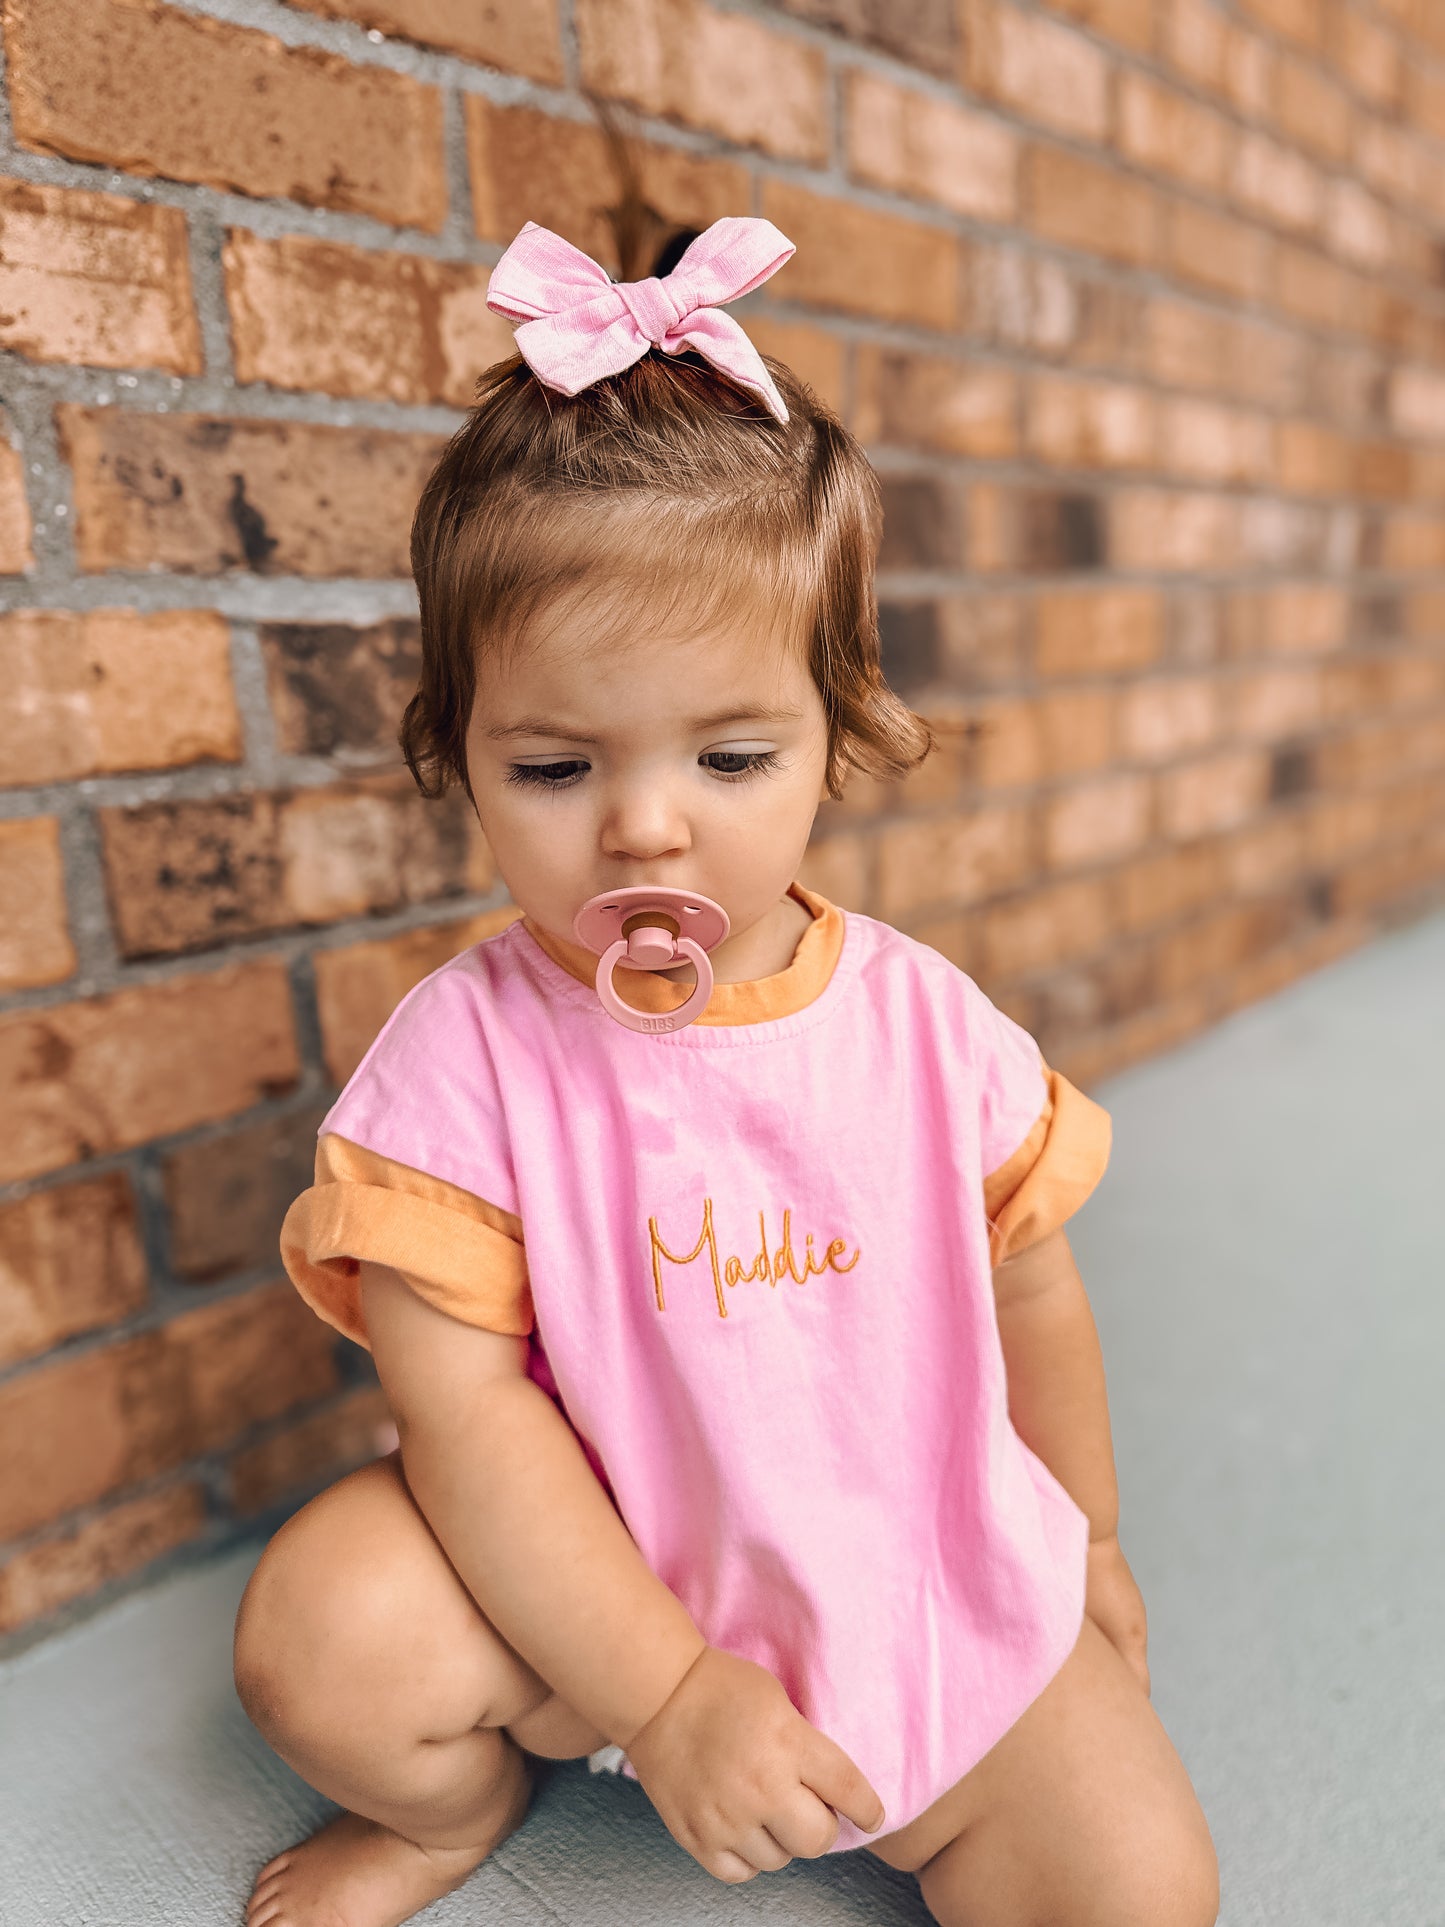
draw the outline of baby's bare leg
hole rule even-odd
[[[245,1591],[236,1627],[236,1682],[250,1716],[283,1760],[348,1812],[260,1870],[246,1919],[252,1927],[394,1927],[459,1882],[522,1821],[530,1799],[534,1773],[525,1751],[572,1758],[606,1741],[560,1701],[484,1619],[413,1502],[395,1454],[346,1477],[296,1514],[273,1538]]]
[[[1185,1769],[1139,1680],[1097,1625],[1085,1618],[1072,1655],[1042,1694],[968,1775],[913,1822],[868,1848],[894,1866],[918,1873],[923,1899],[941,1927],[1193,1927],[1213,1927],[1219,1908],[1218,1865],[1209,1829]]]

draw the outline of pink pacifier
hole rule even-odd
[[[663,886],[632,886],[591,897],[576,914],[572,928],[579,943],[601,954],[596,981],[599,1000],[609,1015],[627,1027],[640,1032],[670,1032],[691,1024],[707,1005],[715,981],[707,953],[728,934],[729,919],[720,905],[700,893]],[[686,1001],[674,1012],[654,1013],[639,1011],[622,1002],[613,986],[613,973],[618,966],[641,970],[665,970],[689,960],[696,970],[697,983]]]

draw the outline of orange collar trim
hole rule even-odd
[[[766,1022],[793,1014],[813,1002],[830,980],[842,948],[845,921],[839,907],[794,881],[786,893],[809,910],[813,920],[802,935],[789,965],[782,971],[761,979],[716,984],[698,1024],[734,1026]],[[524,915],[521,920],[533,939],[555,962],[588,988],[595,988],[598,955],[585,947],[553,936]],[[628,978],[627,1001],[650,1012],[665,1012],[681,1007],[692,987],[639,971]]]

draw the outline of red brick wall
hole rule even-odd
[[[944,948],[1081,1083],[1174,1041],[1440,898],[1445,862],[1445,11],[1433,0],[581,0],[3,0],[9,127],[0,161],[0,989],[0,1560],[0,1636],[24,1640],[96,1598],[259,1527],[371,1449],[380,1407],[363,1359],[312,1318],[277,1273],[276,1226],[307,1174],[316,1121],[398,995],[430,967],[512,916],[467,811],[414,796],[392,742],[417,659],[406,528],[420,480],[508,331],[482,305],[490,263],[528,217],[610,260],[602,144],[582,89],[625,99],[640,117],[649,195],[678,224],[759,211],[798,242],[798,257],[745,308],[746,325],[838,404],[884,473],[888,518],[880,584],[891,678],[920,710],[959,727],[915,779],[825,805],[805,879]]]

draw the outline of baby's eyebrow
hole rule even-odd
[[[503,740],[526,736],[552,737],[581,742],[593,742],[599,739],[584,732],[561,725],[546,717],[524,717],[512,724],[489,727],[483,733],[489,740]],[[801,719],[803,711],[790,707],[770,707],[754,705],[730,709],[710,715],[693,719],[686,726],[690,731],[699,733],[730,722],[753,721],[792,721]]]

